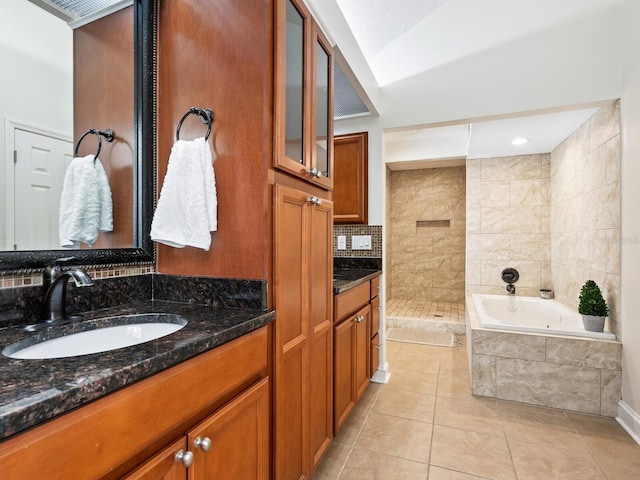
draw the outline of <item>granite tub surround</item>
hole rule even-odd
[[[498,331],[479,328],[476,311],[471,301],[467,301],[467,342],[471,368],[472,393],[476,395],[579,412],[613,417],[617,415],[617,405],[621,397],[621,343],[613,341]]]
[[[218,308],[201,305],[151,300],[107,309],[85,312],[83,321],[66,327],[52,327],[36,334],[45,336],[50,335],[57,328],[79,329],[82,323],[107,316],[126,315],[140,313],[170,313],[184,318],[189,322],[184,328],[170,335],[142,344],[101,353],[59,359],[37,360],[17,360],[0,355],[0,376],[2,383],[0,390],[0,439],[5,438],[145,378],[263,326],[274,320],[276,314],[262,310]],[[18,327],[4,329],[0,334],[2,348],[33,335]]]

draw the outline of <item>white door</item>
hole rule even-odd
[[[14,167],[14,201],[13,214],[14,236],[13,245],[7,245],[8,249],[23,250],[59,249],[58,226],[59,205],[65,172],[73,157],[73,143],[44,135],[16,128],[14,135],[15,162]]]

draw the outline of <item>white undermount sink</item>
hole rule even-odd
[[[114,317],[112,323],[102,327],[44,340],[35,343],[29,339],[23,340],[6,347],[2,352],[5,356],[16,359],[47,359],[71,357],[104,352],[148,342],[171,334],[183,328],[188,322],[184,319],[177,316],[165,314],[152,314],[153,318],[149,315],[137,315],[125,317]],[[117,324],[126,319],[131,321],[131,317],[140,319],[140,323]]]

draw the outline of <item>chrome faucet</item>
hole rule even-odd
[[[93,283],[90,277],[84,270],[78,269],[71,269],[63,271],[61,264],[71,262],[75,257],[64,257],[56,260],[51,264],[45,268],[43,275],[43,288],[45,293],[44,302],[44,311],[43,315],[45,323],[49,324],[55,321],[63,320],[69,318],[65,312],[66,288],[69,280],[73,279],[76,287],[92,286]]]

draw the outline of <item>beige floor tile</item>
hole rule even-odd
[[[474,475],[487,477],[497,480],[515,480],[516,478],[510,456],[506,439],[503,437],[442,426],[434,425],[430,464],[440,467]]]
[[[387,362],[392,363],[395,359],[399,353],[402,347],[402,343],[398,342],[392,341],[387,340],[385,344],[385,349]]]
[[[312,477],[313,480],[336,480],[349,456],[351,452],[352,448],[348,446],[339,444],[334,442],[325,455],[317,469],[314,473]]]
[[[438,352],[430,352],[428,351],[421,355],[418,355],[414,353],[406,353],[403,348],[391,364],[391,369],[395,366],[400,366],[406,369],[427,373],[438,374],[439,372],[439,356]]]
[[[606,476],[608,480],[621,480],[640,479],[640,456],[630,457],[615,457],[608,455],[595,455],[594,458]]]
[[[468,474],[431,465],[429,469],[429,480],[485,480],[490,478],[473,475]]]
[[[404,459],[392,456],[355,448],[348,460],[340,477],[340,480],[427,480],[428,470],[427,464]]]
[[[628,458],[640,457],[640,447],[613,418],[600,417],[567,412],[567,416],[591,453],[597,458],[604,456]]]
[[[438,374],[417,371],[408,369],[402,365],[398,365],[393,367],[388,385],[389,389],[398,390],[402,390],[431,395],[435,395],[437,390]]]
[[[439,375],[437,396],[442,396],[467,399],[471,398],[471,391],[470,380],[468,371],[457,370],[459,371],[447,372]]]
[[[428,463],[431,442],[432,424],[428,423],[375,413],[371,413],[356,443],[355,447],[419,462]]]
[[[497,405],[495,400],[488,399],[474,398],[465,399],[444,397],[437,397],[434,421],[435,424],[441,425],[500,436],[504,436],[502,424]]]
[[[436,397],[433,395],[428,395],[401,390],[385,389],[378,397],[373,407],[373,411],[377,413],[395,416],[432,423],[434,414],[435,402]]]
[[[461,371],[468,372],[469,365],[467,352],[465,348],[442,348],[440,355],[440,367],[439,374]]]
[[[557,447],[509,440],[509,443],[514,466],[519,480],[557,479],[562,480],[607,480],[590,453],[575,452]]]
[[[566,415],[562,410],[551,409],[498,401],[497,403],[504,429],[508,439],[545,445],[568,449],[578,452],[588,453],[589,452]]]

